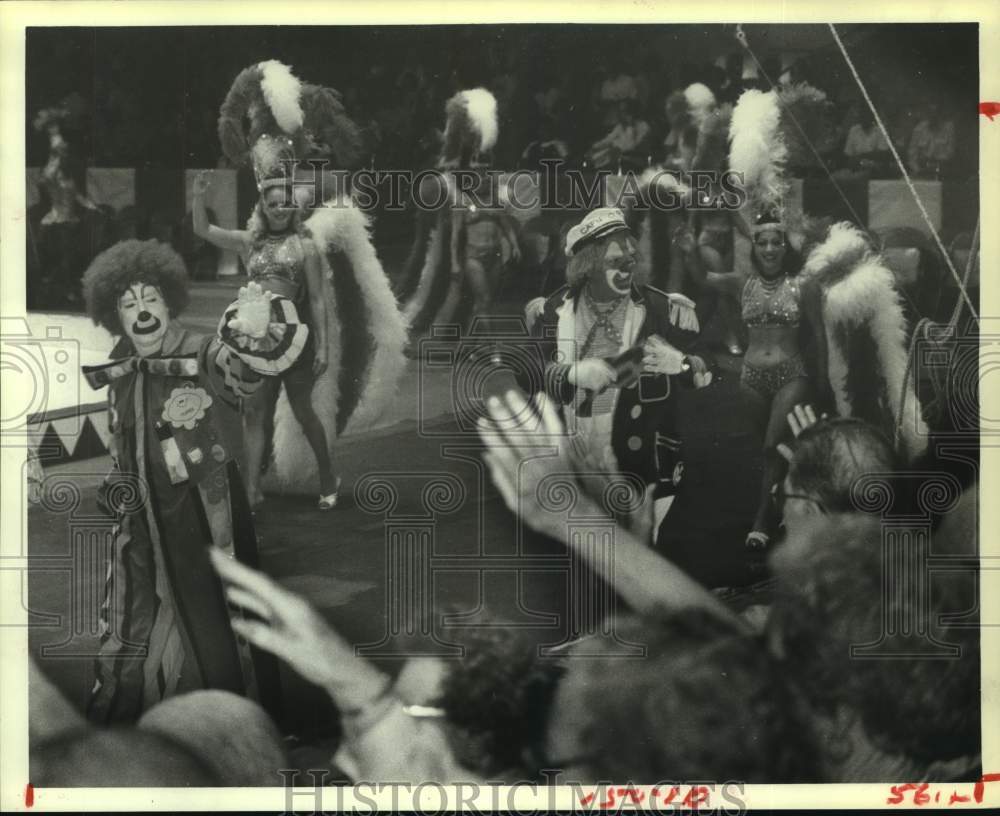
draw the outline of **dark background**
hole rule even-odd
[[[500,102],[500,138],[494,164],[509,167],[538,127],[534,94],[555,85],[564,93],[560,117],[566,137],[586,143],[607,131],[596,114],[595,93],[602,79],[622,73],[644,76],[650,88],[639,114],[655,125],[662,122],[665,94],[697,80],[712,84],[712,62],[740,50],[733,25],[522,25],[411,26],[29,28],[26,51],[27,165],[43,165],[48,151],[45,137],[30,128],[34,112],[77,91],[93,111],[78,144],[92,166],[215,167],[220,153],[214,127],[218,108],[237,72],[258,61],[274,58],[289,64],[300,78],[341,89],[351,115],[362,124],[377,123],[382,138],[370,141],[379,165],[417,166],[423,159],[418,143],[429,129],[443,125],[443,102],[458,89],[482,85],[494,91]],[[936,97],[955,120],[967,174],[977,170],[978,25],[884,24],[837,27],[881,114],[894,118]],[[751,25],[744,27],[751,47],[761,61],[776,56],[845,107],[862,99],[826,25]]]

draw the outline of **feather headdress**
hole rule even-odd
[[[787,168],[802,165],[805,157],[811,155],[810,144],[821,138],[821,131],[825,128],[828,104],[824,93],[804,83],[798,85],[776,88],[770,91],[748,90],[741,95],[733,111],[730,129],[730,169],[741,174],[752,207],[757,210],[780,209],[788,187]]]
[[[288,182],[298,160],[313,158],[332,159],[342,170],[355,166],[360,152],[360,133],[356,125],[347,115],[338,92],[333,89],[301,82],[287,66],[275,60],[269,60],[246,68],[237,76],[220,109],[218,132],[223,152],[237,166],[249,163],[253,165],[259,189]]]
[[[708,116],[716,109],[717,101],[711,90],[705,85],[701,83],[693,83],[686,88],[683,93],[691,120],[695,127],[700,128]]]
[[[252,162],[258,188],[262,190],[269,186],[286,183],[290,180],[296,157],[296,141],[300,138],[304,117],[300,102],[301,83],[284,64],[271,59],[245,69],[237,76],[220,109],[218,132],[223,152],[237,166]],[[248,118],[249,129],[244,128]]]
[[[329,159],[337,169],[348,170],[358,168],[362,152],[362,138],[360,128],[348,115],[342,101],[342,95],[333,88],[306,83],[302,87],[300,100],[304,116],[304,143],[302,147],[302,159],[319,158]]]
[[[468,166],[475,154],[492,149],[496,143],[498,135],[497,104],[495,97],[483,87],[458,92],[446,103],[446,123],[442,159],[442,165]]]

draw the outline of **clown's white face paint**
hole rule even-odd
[[[118,316],[125,333],[132,342],[140,356],[150,356],[160,352],[167,327],[170,320],[168,308],[160,290],[152,284],[135,283],[118,300]]]
[[[627,233],[623,232],[610,237],[606,247],[604,257],[604,278],[608,288],[615,296],[625,295],[629,293],[636,264],[637,246],[635,239]]]

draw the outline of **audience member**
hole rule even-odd
[[[908,169],[914,176],[928,178],[939,178],[946,172],[955,152],[955,129],[954,122],[944,116],[940,103],[932,99],[925,104],[921,117],[910,136],[907,157]]]
[[[637,117],[637,105],[634,100],[628,99],[617,102],[617,122],[609,133],[591,146],[587,153],[589,160],[596,169],[611,169],[622,165],[630,167],[642,167],[646,165],[644,150],[648,147],[648,138],[650,134],[650,127],[647,122]]]
[[[850,167],[871,172],[883,168],[891,158],[889,154],[889,146],[870,111],[866,108],[861,110],[860,121],[852,126],[848,132],[844,146],[844,155]]]

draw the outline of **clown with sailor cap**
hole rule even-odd
[[[694,354],[699,328],[693,302],[680,294],[669,294],[636,281],[638,245],[620,209],[607,207],[593,210],[566,234],[567,284],[547,298],[540,298],[528,304],[527,313],[532,332],[545,346],[545,392],[561,406],[568,429],[587,446],[590,460],[609,472],[635,475],[647,484],[654,484],[658,521],[669,508],[684,471],[677,429],[675,387],[704,387],[713,377],[703,358]]]

